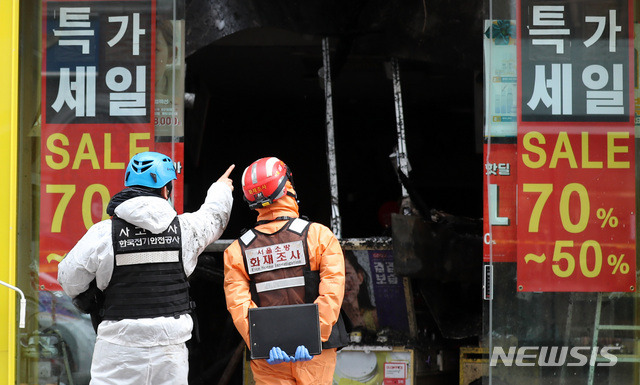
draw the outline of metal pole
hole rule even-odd
[[[323,75],[326,106],[327,155],[329,171],[329,177],[331,200],[331,228],[336,237],[339,239],[341,238],[341,219],[339,209],[338,188],[335,143],[333,119],[332,96],[329,39],[326,37],[322,39],[323,59]]]
[[[399,66],[397,58],[392,58],[391,61],[392,77],[394,94],[394,98],[396,117],[397,139],[398,141],[396,155],[397,167],[404,175],[408,177],[409,168],[407,155],[405,133],[402,100],[402,95]],[[408,193],[404,185],[401,185],[403,201],[408,198]],[[403,214],[408,215],[410,212],[410,207],[403,205]]]
[[[593,335],[591,343],[592,347],[591,351],[592,357],[596,355],[597,350],[597,346],[599,334],[601,313],[602,301],[602,293],[598,291],[597,296],[596,309],[595,313],[594,322]],[[593,385],[595,373],[594,374],[596,362],[592,360],[589,364],[588,380],[587,385]]]

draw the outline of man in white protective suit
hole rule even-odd
[[[188,350],[185,343],[191,338],[194,323],[191,316],[194,306],[189,297],[187,277],[193,273],[199,256],[206,247],[221,236],[228,222],[233,202],[233,185],[229,175],[233,169],[233,165],[209,188],[204,203],[196,212],[177,215],[169,200],[176,173],[173,161],[168,156],[155,152],[143,152],[132,157],[125,172],[125,189],[114,195],[108,205],[107,213],[113,217],[93,225],[59,264],[58,281],[64,290],[81,310],[91,313],[97,327],[97,336],[91,367],[91,385],[161,384],[186,385],[188,376]]]

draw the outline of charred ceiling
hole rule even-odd
[[[476,111],[482,100],[482,1],[382,0],[353,1],[233,0],[224,1],[186,0],[186,91],[195,96],[195,104],[186,110],[186,158],[191,161],[190,190],[206,192],[204,173],[219,163],[231,159],[241,165],[250,163],[267,148],[273,153],[280,153],[292,164],[304,165],[306,173],[296,177],[299,189],[314,186],[312,175],[326,175],[325,150],[325,94],[322,86],[323,60],[322,37],[330,37],[333,107],[340,192],[344,219],[344,233],[346,237],[376,236],[387,230],[375,216],[383,203],[398,199],[400,184],[389,159],[397,142],[393,92],[389,63],[391,57],[399,58],[408,153],[413,168],[409,176],[415,181],[422,196],[429,206],[452,213],[475,217],[481,214],[481,199],[468,199],[469,195],[481,197],[482,182],[475,168],[479,161],[478,143],[481,114]],[[318,221],[325,219],[328,211],[323,203],[305,206],[306,214]],[[242,151],[207,151],[217,143],[242,143]],[[313,187],[314,198],[309,197],[306,202],[325,202],[329,187]],[[232,230],[251,219],[241,217],[249,210],[242,206],[229,225]],[[386,187],[368,193],[362,189],[370,183]],[[358,154],[367,154],[368,166],[363,168]],[[308,162],[310,150],[319,161]],[[295,145],[279,139],[283,137],[291,138]],[[193,196],[193,202],[200,202],[200,196]]]
[[[275,0],[266,2],[257,0],[229,0],[223,1],[201,0],[186,0],[187,32],[186,36],[187,56],[224,37],[246,29],[259,28],[276,28],[316,37],[331,37],[341,41],[351,52],[359,55],[392,56],[407,60],[455,63],[459,66],[469,68],[481,68],[482,0],[366,0],[352,1],[330,0]]]

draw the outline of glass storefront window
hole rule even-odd
[[[24,287],[28,302],[26,327],[18,333],[16,382],[29,384],[61,383],[88,384],[95,334],[90,315],[79,312],[57,283],[57,265],[80,237],[95,223],[108,217],[105,210],[111,196],[123,188],[124,170],[131,156],[142,151],[157,151],[172,156],[180,173],[184,155],[184,2],[171,0],[117,1],[45,1],[39,2],[22,2],[20,12],[20,84],[18,236],[18,286]],[[183,175],[179,173],[173,195],[173,205],[179,213],[183,211]]]
[[[480,343],[487,360],[477,381],[487,384],[638,384],[640,358],[637,287],[637,252],[636,248],[638,167],[636,160],[637,90],[638,84],[636,0],[485,0],[483,17],[484,87],[485,275],[484,330]],[[87,384],[95,335],[90,316],[80,313],[57,285],[57,264],[91,225],[107,217],[104,209],[110,197],[122,188],[123,170],[132,154],[149,149],[170,154],[180,172],[184,154],[185,1],[181,0],[40,1],[20,3],[19,188],[18,196],[17,283],[28,297],[27,328],[18,331],[16,374],[18,383],[64,383]],[[183,175],[178,176],[173,202],[178,212],[183,211]]]
[[[484,256],[486,276],[483,347],[487,357],[482,384],[630,384],[638,382],[639,349],[636,283],[637,176],[635,127],[636,51],[632,38],[635,28],[633,1],[539,1],[519,0],[515,2],[485,1],[486,16],[484,39],[485,77],[485,237]]]

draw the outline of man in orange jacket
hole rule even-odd
[[[323,345],[322,354],[311,357],[305,346],[300,346],[294,354],[290,356],[275,345],[271,350],[269,359],[253,359],[250,364],[256,384],[331,384],[336,363],[337,349],[348,344],[348,339],[340,313],[345,287],[345,265],[341,246],[333,233],[326,226],[300,218],[291,172],[284,162],[274,157],[258,159],[245,170],[242,177],[242,188],[249,207],[258,211],[257,224],[229,246],[224,253],[224,287],[227,306],[236,327],[248,346],[250,346],[249,335],[248,312],[249,308],[307,303],[318,304],[321,338]],[[257,251],[285,246],[302,257],[279,265],[277,256],[266,257]]]

